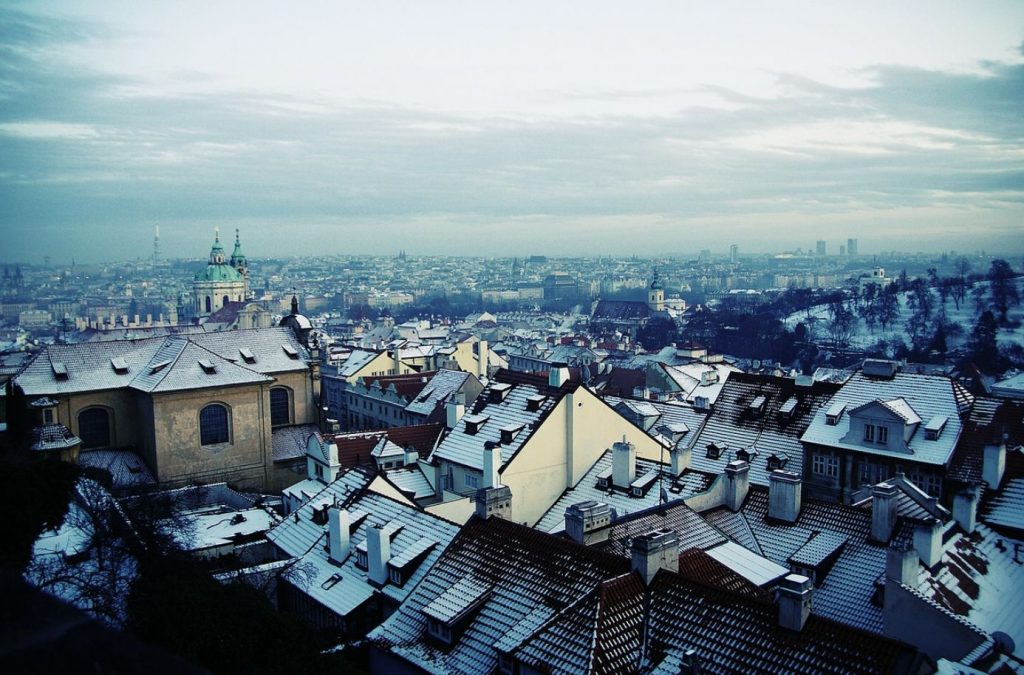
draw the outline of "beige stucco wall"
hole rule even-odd
[[[312,382],[308,372],[298,372],[270,373],[277,381],[268,387],[266,391],[266,399],[265,403],[269,421],[269,388],[275,386],[285,386],[292,390],[292,424],[309,424],[318,422],[316,406],[313,397]]]
[[[269,399],[268,386],[262,384],[236,387],[159,394],[152,397],[153,421],[157,479],[162,483],[174,484],[199,483],[222,480],[239,487],[263,488],[269,484],[272,471],[269,413],[267,406]],[[227,405],[230,411],[230,443],[207,447],[200,446],[199,411],[211,402]],[[150,450],[147,455],[155,454]]]
[[[638,456],[655,460],[661,459],[661,447],[655,440],[613,410],[583,387],[565,396],[501,474],[501,482],[512,490],[512,520],[533,526],[562,494],[567,487],[573,487],[612,444],[625,438],[636,446]]]
[[[57,412],[58,421],[65,424],[77,435],[80,431],[78,421],[78,414],[89,407],[104,407],[111,418],[111,447],[138,446],[141,442],[140,431],[134,394],[128,389],[117,389],[70,395],[60,400]]]

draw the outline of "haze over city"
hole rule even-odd
[[[741,244],[745,252],[808,248],[818,239],[860,238],[862,254],[891,249],[1021,251],[1024,146],[1024,4],[1018,3],[775,3],[762,7],[740,3],[382,3],[217,3],[15,2],[0,8],[0,219],[4,261],[131,259],[148,255],[156,225],[167,256],[195,256],[198,242],[208,245],[214,227],[244,229],[249,256],[419,252],[464,255],[666,254]]]

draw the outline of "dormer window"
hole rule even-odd
[[[498,403],[502,402],[505,400],[512,388],[512,384],[503,383],[493,384],[490,390],[490,401]]]
[[[750,414],[757,415],[762,412],[766,403],[766,397],[763,395],[757,395],[750,403],[748,406],[748,410]]]
[[[719,459],[728,446],[725,444],[710,443],[707,447],[707,458],[712,459]]]
[[[694,407],[701,410],[706,410],[710,408],[710,403],[708,397],[702,396],[698,396],[694,398]]]
[[[124,358],[120,357],[114,357],[110,359],[111,366],[115,373],[120,375],[127,374],[129,370],[128,365]]]
[[[356,562],[356,566],[361,569],[366,570],[368,569],[368,554],[366,550],[360,549],[357,548]]]
[[[779,407],[779,417],[784,420],[788,420],[793,416],[797,403],[797,398],[789,398]]]
[[[65,364],[62,362],[52,362],[51,365],[52,370],[56,379],[61,380],[66,380],[69,378],[69,374]]]
[[[937,440],[940,436],[949,419],[945,416],[936,416],[929,421],[925,428],[925,440]]]
[[[509,444],[513,442],[518,434],[522,429],[524,425],[520,424],[515,424],[502,427],[500,431],[501,433],[501,444]]]
[[[846,408],[846,402],[835,402],[826,412],[826,424],[833,426],[838,425],[839,422]]]
[[[452,644],[452,628],[445,623],[433,618],[429,618],[427,624],[427,631],[430,636],[438,640],[446,645]]]
[[[298,351],[295,348],[288,344],[283,344],[282,346],[283,350],[290,359],[297,360],[299,357]]]
[[[240,348],[239,352],[245,363],[250,364],[256,364],[256,358],[254,354],[250,349],[246,348]]]
[[[202,359],[198,361],[199,365],[206,374],[216,374],[216,366],[209,360]]]

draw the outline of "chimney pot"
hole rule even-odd
[[[347,510],[333,506],[328,509],[329,532],[329,560],[340,565],[346,560],[350,552],[350,523],[349,514]]]
[[[622,441],[613,444],[613,486],[623,489],[628,489],[636,477],[636,448],[633,444],[628,442],[624,437]]]
[[[886,578],[900,584],[904,584],[912,586],[916,585],[918,569],[918,555],[913,546],[907,542],[903,545],[893,544],[887,549],[886,564]]]
[[[387,583],[388,577],[387,563],[390,558],[390,535],[379,525],[367,527],[367,539],[368,577],[371,584],[382,586]]]
[[[989,488],[994,490],[999,488],[1005,470],[1006,456],[1005,441],[997,444],[992,444],[985,446],[983,453],[983,479]]]
[[[778,588],[778,617],[780,627],[798,632],[802,630],[811,612],[813,592],[813,584],[808,577],[797,574],[790,574],[783,579]]]
[[[749,490],[749,474],[750,466],[748,462],[743,460],[733,460],[725,466],[726,488],[726,505],[731,511],[736,512],[740,510]]]
[[[769,504],[768,517],[774,520],[791,523],[796,522],[800,513],[802,498],[802,480],[800,474],[792,471],[778,469],[771,472],[769,476]]]
[[[874,541],[887,544],[892,535],[897,520],[899,490],[894,483],[884,482],[872,487],[872,517],[871,536]]]
[[[678,573],[679,565],[678,536],[674,531],[667,529],[658,529],[634,538],[631,549],[632,559],[632,569],[643,578],[645,585],[649,585],[651,581],[660,569],[666,569]]]
[[[930,522],[921,524],[915,528],[913,538],[914,546],[921,561],[927,568],[932,568],[940,561],[942,553],[942,525],[940,521],[933,518]]]
[[[567,508],[565,514],[565,530],[569,537],[578,544],[587,545],[608,540],[610,535],[610,525],[613,518],[613,511],[606,503],[590,500],[571,505]]]
[[[955,494],[953,502],[953,517],[962,529],[969,534],[975,530],[977,522],[977,511],[979,499],[979,491],[977,486],[970,486],[962,490]]]

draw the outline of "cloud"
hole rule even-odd
[[[6,256],[39,256],[36,240],[24,233],[50,227],[82,258],[144,254],[154,224],[173,224],[188,236],[165,235],[165,249],[172,255],[199,254],[192,239],[216,224],[250,227],[251,255],[282,251],[274,234],[287,231],[294,249],[332,244],[350,252],[392,250],[403,236],[428,247],[463,254],[538,251],[553,237],[562,252],[617,249],[626,233],[638,253],[664,251],[667,237],[676,250],[692,250],[708,245],[711,234],[785,246],[817,239],[822,222],[849,229],[841,235],[894,239],[893,228],[871,225],[887,218],[921,229],[921,220],[957,221],[964,237],[977,237],[1022,220],[1024,143],[1024,64],[987,62],[971,72],[938,72],[887,65],[864,69],[865,85],[843,89],[786,72],[777,75],[778,96],[754,96],[711,84],[696,91],[656,90],[565,95],[615,102],[632,97],[666,97],[680,104],[672,115],[603,114],[572,118],[459,115],[370,101],[339,102],[256,91],[223,90],[194,72],[158,83],[67,66],[56,47],[118,39],[104,27],[1,10],[0,17],[0,179],[0,221],[12,237]],[[713,234],[700,228],[715,222]]]

